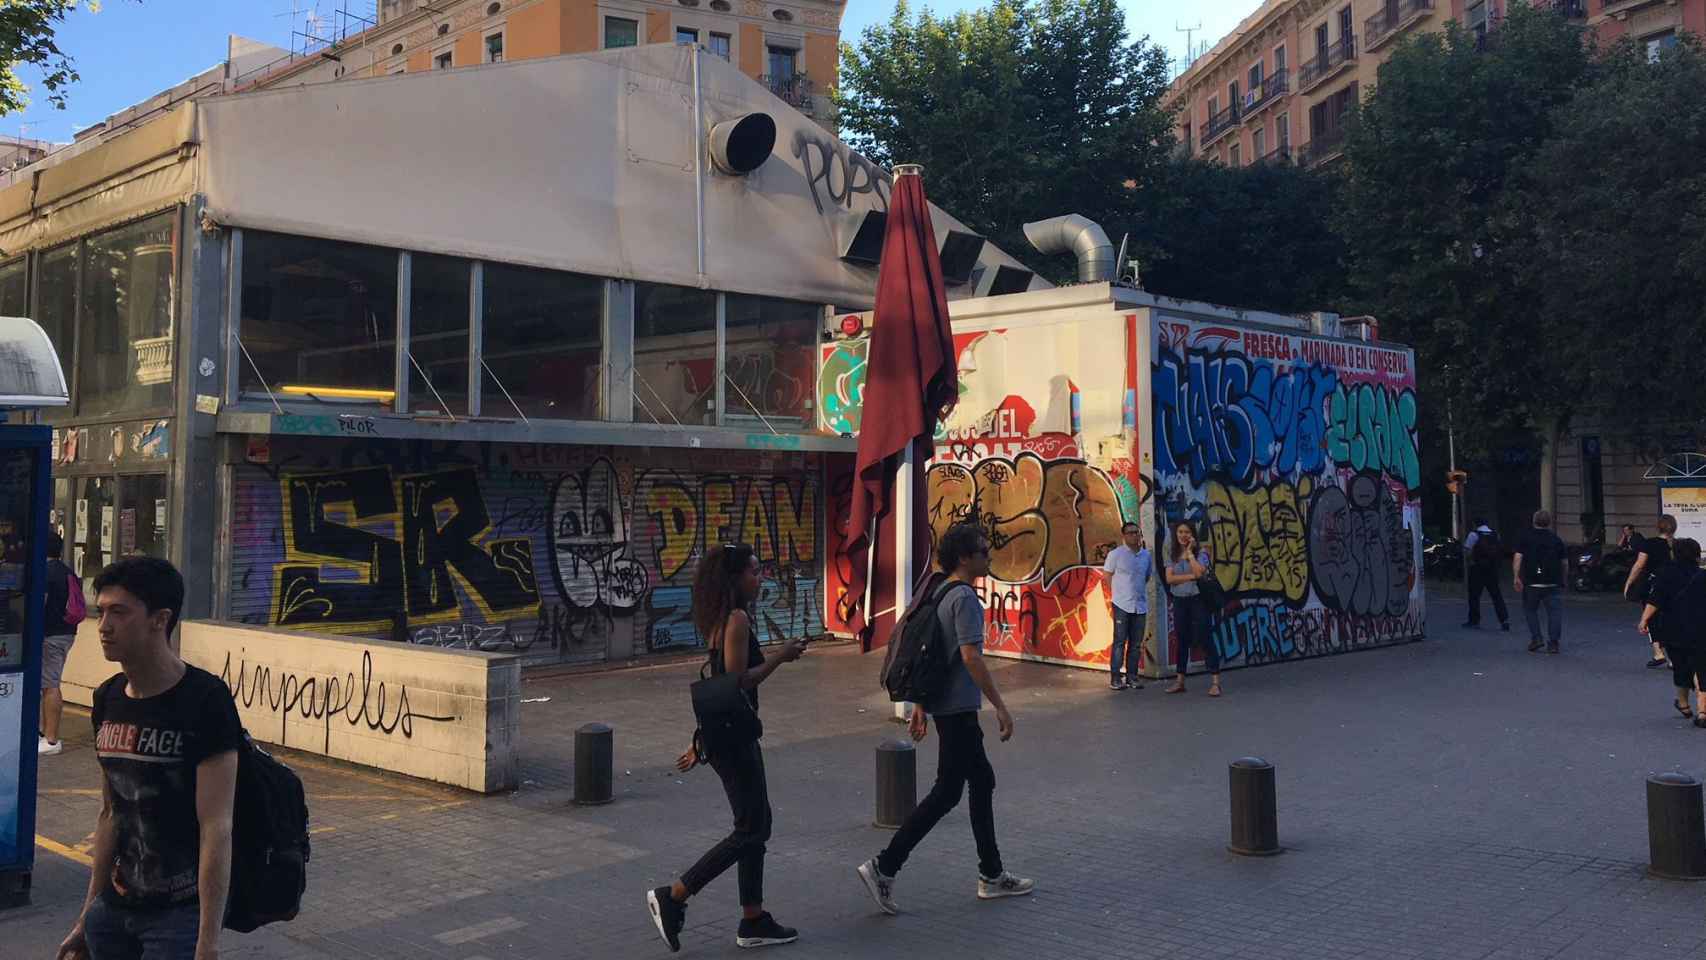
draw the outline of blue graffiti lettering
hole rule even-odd
[[[1158,431],[1156,457],[1158,473],[1183,473],[1187,467],[1193,485],[1201,485],[1211,475],[1223,476],[1236,486],[1248,486],[1256,480],[1258,471],[1274,471],[1286,476],[1298,471],[1317,473],[1324,466],[1327,404],[1339,385],[1334,371],[1313,363],[1277,373],[1270,361],[1249,361],[1242,354],[1191,350],[1186,358],[1173,351],[1162,351],[1151,373]]]

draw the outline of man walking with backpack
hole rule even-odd
[[[1549,511],[1539,510],[1533,516],[1533,526],[1518,543],[1513,560],[1514,589],[1522,595],[1524,611],[1531,638],[1527,648],[1529,652],[1538,652],[1542,646],[1538,610],[1544,604],[1547,614],[1548,635],[1545,645],[1547,654],[1559,654],[1562,629],[1562,597],[1566,551],[1565,545],[1552,530],[1552,517]]]
[[[1498,581],[1497,563],[1500,557],[1500,543],[1497,534],[1482,520],[1478,518],[1474,529],[1466,539],[1465,544],[1469,559],[1467,582],[1469,614],[1465,627],[1478,628],[1480,623],[1480,599],[1483,591],[1488,593],[1502,630],[1510,631],[1508,611]]]
[[[938,565],[948,579],[929,586],[936,600],[937,629],[934,641],[943,646],[949,667],[935,694],[914,708],[908,729],[916,742],[927,736],[928,716],[935,716],[940,745],[936,782],[931,790],[878,856],[858,866],[857,874],[881,910],[892,915],[899,912],[892,893],[896,877],[915,847],[959,801],[969,784],[971,821],[979,859],[978,898],[991,899],[1031,894],[1035,881],[1016,877],[1004,869],[995,835],[993,811],[994,772],[986,753],[978,716],[984,696],[994,705],[1001,741],[1010,740],[1015,725],[983,658],[984,611],[973,583],[989,573],[991,543],[981,528],[970,522],[955,525],[943,534],[936,546]]]
[[[102,804],[94,835],[92,873],[83,909],[58,953],[60,960],[214,960],[230,887],[234,799],[243,733],[231,693],[222,680],[181,660],[168,641],[182,611],[184,580],[169,562],[149,557],[129,557],[107,567],[95,580],[100,640],[104,656],[122,669],[95,692],[92,711],[96,748],[103,775]]]
[[[44,624],[41,707],[40,712],[41,734],[38,744],[38,754],[42,756],[59,755],[63,749],[59,734],[63,713],[63,699],[60,688],[64,667],[76,637],[77,628],[86,615],[81,583],[61,559],[64,547],[62,538],[56,533],[49,532],[46,538],[47,556],[45,568],[46,592]]]

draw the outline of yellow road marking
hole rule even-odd
[[[323,827],[313,828],[309,830],[309,835],[317,835],[331,832],[335,832],[338,828],[335,826],[325,826]]]
[[[62,857],[87,867],[92,867],[92,859],[88,854],[74,848],[67,846],[37,833],[35,840],[37,846]]]

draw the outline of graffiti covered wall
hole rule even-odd
[[[1421,515],[1414,358],[1409,350],[1162,318],[1152,328],[1151,391],[1156,521],[1164,527],[1182,518],[1195,522],[1211,552],[1214,574],[1231,599],[1212,630],[1224,661],[1255,664],[1415,639],[1424,631],[1419,570]]]
[[[814,455],[758,452],[635,450],[603,447],[274,438],[250,445],[249,462],[237,465],[227,615],[239,622],[470,649],[519,652],[530,664],[591,660],[702,647],[690,615],[691,583],[701,555],[725,542],[751,543],[763,564],[762,590],[753,612],[761,641],[823,634],[821,467]]]

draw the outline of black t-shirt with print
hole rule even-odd
[[[116,840],[114,865],[104,895],[111,904],[129,907],[156,908],[194,903],[198,900],[199,822],[196,811],[196,765],[208,758],[239,747],[243,730],[227,684],[204,670],[188,665],[184,676],[172,689],[151,698],[135,699],[127,695],[125,674],[115,675],[99,688],[92,701],[98,758],[112,794]]]

